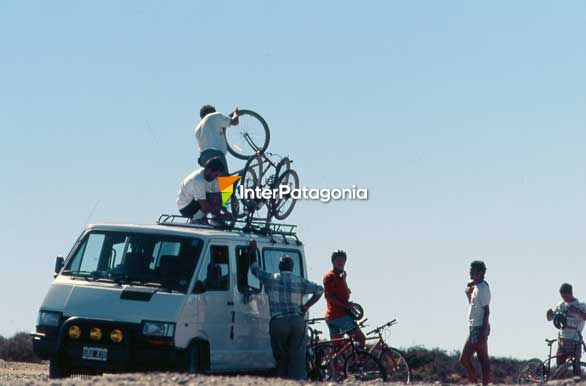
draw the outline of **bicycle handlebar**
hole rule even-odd
[[[325,318],[312,318],[314,319],[310,319],[306,320],[306,324],[310,325],[315,324],[321,321],[325,321]]]
[[[396,324],[397,324],[397,320],[396,318],[385,324],[375,328],[372,330],[366,333],[366,335],[370,335],[377,334],[387,328]]]

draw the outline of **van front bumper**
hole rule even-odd
[[[89,370],[114,372],[129,371],[182,370],[185,356],[184,350],[175,348],[172,339],[166,341],[159,339],[147,339],[140,334],[140,325],[107,321],[99,321],[76,318],[70,318],[60,327],[50,331],[38,331],[31,334],[33,341],[33,349],[36,355],[43,359],[58,359],[64,365],[72,370]],[[117,344],[102,338],[99,342],[91,341],[87,335],[87,331],[94,326],[98,326],[105,332],[115,328],[123,330],[124,341]],[[84,359],[84,347],[90,350],[107,350],[106,360]],[[72,324],[78,325],[85,333],[77,340],[70,338],[66,332]]]
[[[35,332],[30,334],[33,340],[33,350],[36,355],[40,358],[46,360],[55,357],[58,351],[58,339],[56,335],[52,336],[44,333]]]

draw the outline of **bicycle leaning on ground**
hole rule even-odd
[[[375,344],[369,348],[369,352],[377,357],[385,369],[388,381],[393,382],[401,382],[409,385],[411,378],[411,372],[407,361],[402,353],[397,349],[388,345],[383,337],[386,330],[397,323],[397,319],[393,319],[392,321],[377,327],[366,333],[367,340],[376,340]]]
[[[570,356],[563,364],[552,369],[552,360],[557,359],[559,355],[552,355],[552,346],[558,339],[545,339],[549,349],[548,357],[543,361],[537,358],[530,359],[523,364],[517,376],[517,383],[521,384],[532,383],[544,383],[550,380],[558,380],[572,378],[574,375],[574,366],[575,364],[581,367],[582,375],[586,375],[586,363],[582,362],[576,363],[575,356]],[[586,346],[580,332],[578,331],[580,340],[579,344],[586,352]]]
[[[314,319],[308,321],[308,326],[309,337],[307,353],[308,373],[313,380],[328,381],[334,381],[338,382],[347,379],[358,381],[367,381],[379,379],[385,381],[388,379],[384,367],[374,355],[358,348],[358,344],[352,337],[327,340],[320,340],[319,337],[323,332],[309,326],[324,319]]]

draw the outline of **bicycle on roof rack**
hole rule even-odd
[[[548,355],[545,360],[534,358],[525,362],[521,368],[517,376],[517,383],[522,384],[532,383],[541,384],[553,380],[569,379],[574,377],[574,366],[580,366],[582,375],[586,374],[586,363],[582,362],[578,362],[574,356],[570,356],[563,364],[552,369],[552,360],[557,359],[559,355],[552,355],[552,346],[558,339],[544,339],[549,349]],[[578,331],[580,340],[576,344],[581,346],[580,350],[584,349],[586,352],[586,345],[580,332]]]
[[[240,176],[239,180],[234,184],[234,193],[230,201],[230,208],[235,221],[242,220],[248,224],[264,222],[265,228],[269,226],[273,218],[279,220],[283,220],[291,214],[297,201],[289,192],[299,188],[299,177],[297,172],[291,168],[292,161],[288,156],[282,157],[274,153],[266,152],[270,138],[270,132],[266,121],[256,112],[249,110],[240,110],[240,128],[237,132],[234,128],[226,131],[226,140],[229,152],[236,157],[247,161],[243,169],[231,174]],[[257,194],[256,191],[267,191],[280,193],[272,194],[269,199]],[[249,193],[240,198],[240,188]]]

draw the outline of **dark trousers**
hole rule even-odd
[[[224,167],[224,171],[227,176],[228,172],[228,167],[226,158],[223,152],[220,151],[215,149],[207,149],[203,151],[202,151],[199,158],[198,159],[198,163],[200,166],[205,167],[206,163],[212,158],[219,158],[222,163]]]
[[[275,318],[270,321],[270,331],[271,343],[273,354],[277,363],[278,373],[279,377],[294,379],[307,379],[306,356],[306,328],[303,316],[287,316],[289,317]]]

